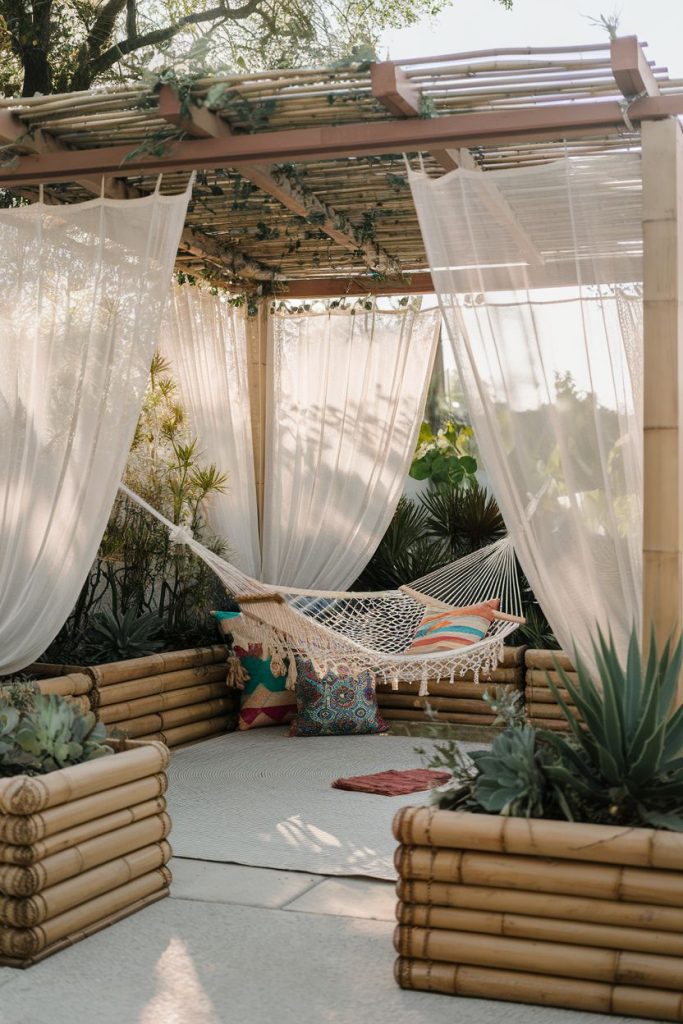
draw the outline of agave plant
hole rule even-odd
[[[137,614],[135,608],[130,608],[122,614],[109,610],[96,613],[91,620],[83,648],[83,656],[94,663],[102,663],[144,656],[158,651],[163,645],[163,637],[159,637],[164,627],[159,617],[152,613]]]
[[[528,725],[511,727],[495,737],[489,751],[473,751],[470,755],[478,772],[471,795],[480,808],[490,813],[513,816],[538,817],[543,815],[547,799],[547,784],[542,765],[542,752],[537,749],[536,731]]]
[[[36,694],[32,709],[23,713],[4,702],[0,702],[0,775],[15,775],[19,773],[42,774],[112,753],[112,748],[106,744],[106,729],[89,711],[86,715],[60,696]]]
[[[577,687],[563,669],[556,666],[562,684],[574,702],[587,728],[583,730],[552,680],[547,682],[570,727],[570,739],[551,733],[543,734],[543,741],[553,749],[557,759],[545,766],[547,777],[566,800],[567,816],[628,824],[645,824],[683,831],[683,705],[673,710],[683,662],[683,642],[666,642],[659,653],[653,633],[645,666],[635,630],[631,635],[625,668],[621,666],[612,637],[607,640],[598,630],[598,643],[593,646],[600,685],[594,683],[582,658],[576,657]]]

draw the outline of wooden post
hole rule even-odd
[[[645,646],[653,624],[659,646],[673,630],[680,631],[683,623],[683,219],[683,134],[676,118],[642,123],[644,271],[644,456],[643,621]]]
[[[268,332],[268,300],[260,300],[256,315],[248,317],[246,326],[248,359],[248,369],[254,465],[259,525],[259,535],[262,541],[263,519],[266,435],[266,403]]]

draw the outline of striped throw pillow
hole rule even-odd
[[[437,653],[471,645],[482,640],[488,631],[493,620],[493,612],[499,608],[499,599],[494,599],[477,605],[449,610],[427,610],[418,626],[414,639],[405,653],[412,655]]]

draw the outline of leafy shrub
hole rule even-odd
[[[588,729],[583,729],[551,680],[549,684],[567,722],[569,736],[536,729],[510,715],[506,729],[494,738],[490,749],[463,755],[451,740],[437,745],[428,764],[451,771],[452,779],[444,788],[435,792],[434,799],[441,807],[468,809],[476,812],[630,826],[654,826],[683,832],[683,706],[671,711],[683,663],[683,645],[667,643],[659,653],[653,636],[647,663],[643,669],[636,631],[631,634],[626,666],[621,665],[612,639],[607,640],[599,631],[595,654],[599,686],[593,681],[583,660],[576,656],[578,687],[558,665],[561,682],[575,703]]]
[[[472,434],[472,428],[464,424],[449,421],[434,434],[428,422],[423,422],[418,439],[418,446],[410,470],[410,476],[417,480],[429,480],[435,488],[449,490],[454,487],[466,486],[474,482],[477,469],[477,460],[468,450]]]
[[[19,710],[4,699],[0,701],[0,776],[10,776],[20,774],[39,775],[113,753],[112,748],[105,743],[106,731],[104,725],[97,722],[94,714],[90,712],[84,714],[66,700],[54,694],[48,696],[36,693],[30,709]]]

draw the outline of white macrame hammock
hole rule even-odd
[[[257,581],[197,541],[186,527],[175,525],[123,484],[119,489],[167,527],[172,543],[185,544],[212,569],[240,605],[242,615],[230,620],[230,629],[238,646],[262,645],[264,657],[271,657],[274,675],[287,673],[287,686],[292,689],[296,680],[295,653],[310,659],[319,675],[346,665],[354,675],[369,669],[377,682],[390,683],[395,690],[399,681],[419,681],[419,696],[427,696],[429,679],[451,680],[471,670],[477,683],[481,672],[485,677],[502,660],[504,641],[521,623],[521,599],[513,549],[507,537],[449,564],[397,590],[376,592],[340,592],[280,587]],[[434,653],[406,654],[426,609],[464,607],[493,599],[498,597],[501,607],[484,638],[468,646]]]

